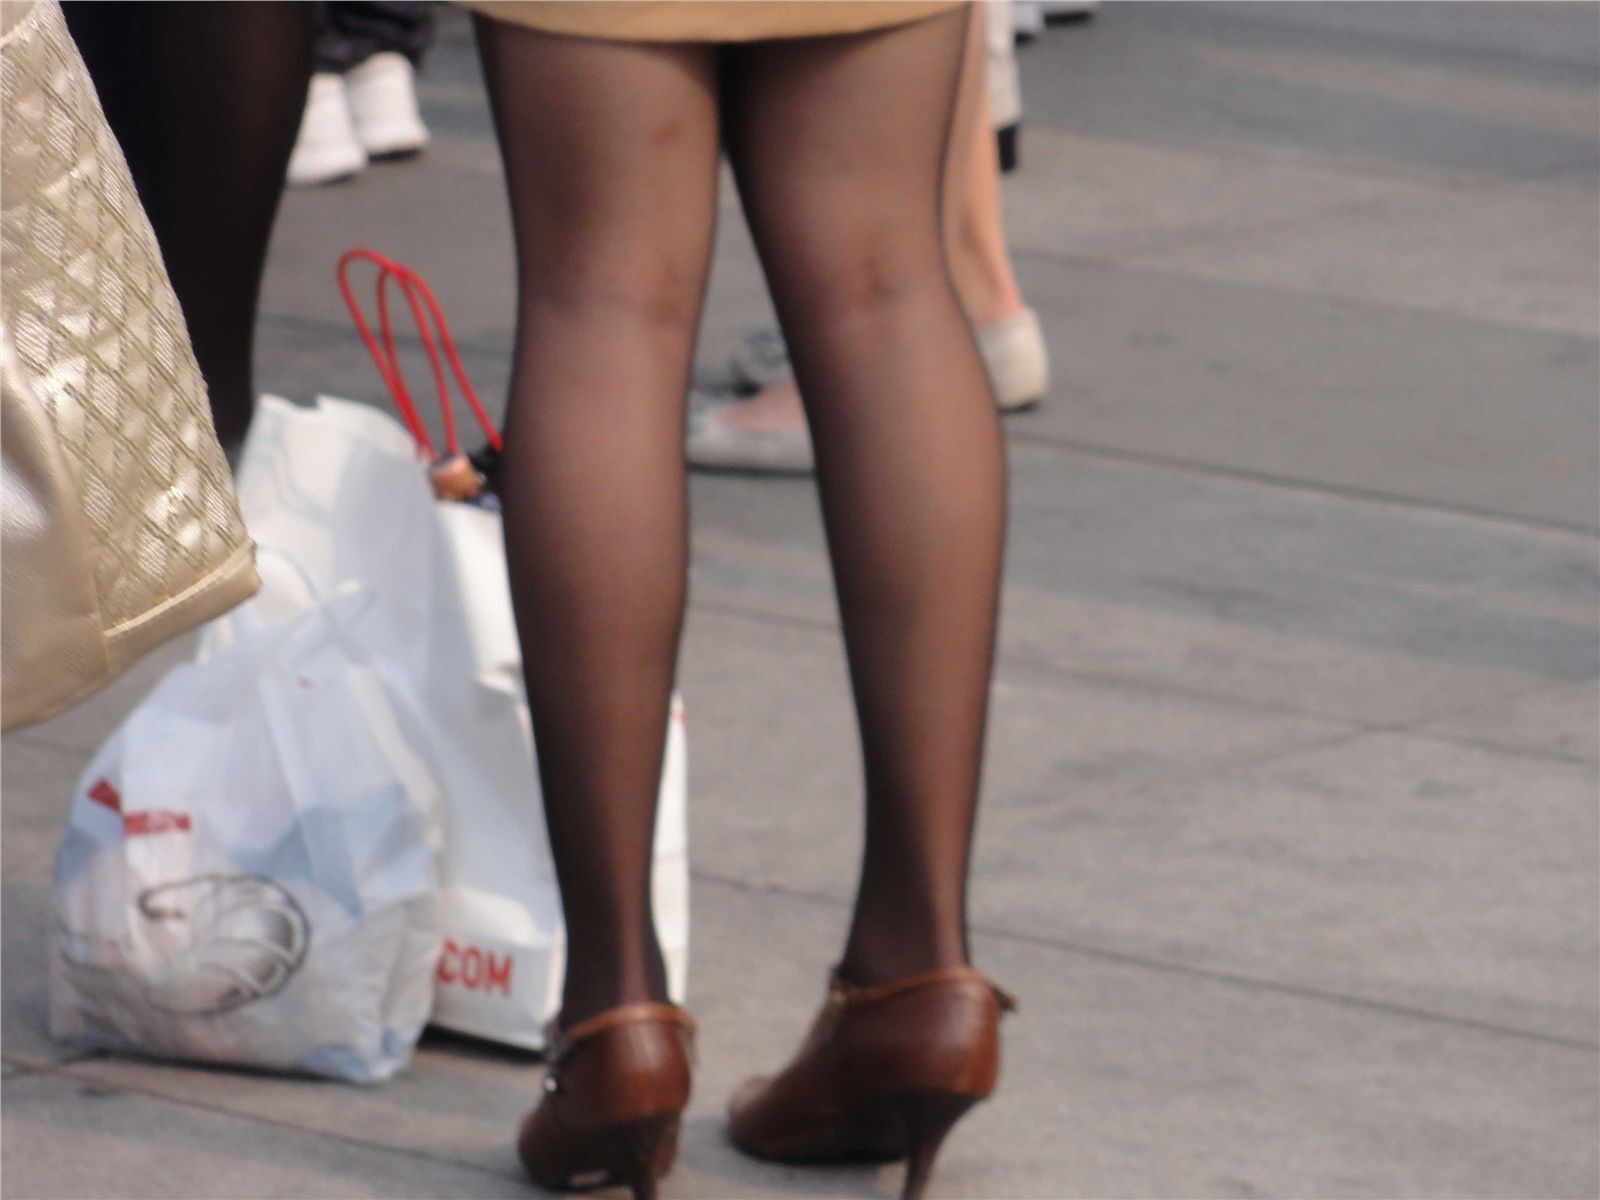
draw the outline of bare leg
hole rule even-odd
[[[685,593],[686,506],[682,444],[683,405],[709,257],[715,208],[718,133],[714,53],[705,46],[647,45],[548,35],[478,17],[477,31],[507,174],[516,237],[519,287],[518,331],[506,433],[504,503],[508,555],[549,830],[569,937],[562,1019],[570,1023],[618,1003],[665,997],[664,972],[649,901],[652,832]]]
[[[854,916],[842,966],[849,979],[870,983],[965,961],[965,882],[982,753],[1004,525],[1004,471],[998,418],[970,329],[949,281],[942,246],[942,180],[953,115],[952,96],[966,43],[967,13],[955,12],[869,35],[762,43],[730,51],[727,76],[728,149],[806,402],[864,752],[867,838]]]
[[[960,103],[952,136],[952,156],[946,179],[945,243],[953,284],[966,314],[974,326],[983,327],[1017,314],[1024,308],[1005,240],[1000,188],[1000,167],[984,76],[984,18],[980,4],[972,4],[965,55]]]

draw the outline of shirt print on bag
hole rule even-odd
[[[183,948],[169,957],[141,982],[144,1000],[155,1009],[181,1016],[221,1015],[280,992],[303,964],[311,943],[311,925],[300,903],[278,883],[261,876],[208,874],[147,889],[138,896],[138,912],[148,921],[187,926],[188,938]],[[84,991],[102,991],[101,983],[119,990],[125,981],[106,977],[125,974],[67,957],[66,964]]]

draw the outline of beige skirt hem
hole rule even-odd
[[[549,33],[610,40],[696,42],[732,42],[848,34],[909,23],[961,6],[964,0],[465,0],[465,6],[488,17]]]

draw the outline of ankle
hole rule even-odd
[[[629,1004],[650,1002],[661,1003],[669,1002],[665,968],[658,951],[654,956],[645,956],[628,961],[599,964],[569,962],[563,988],[559,1024],[563,1029],[610,1009]]]
[[[844,982],[858,986],[873,986],[893,982],[931,971],[970,965],[963,940],[958,934],[941,936],[931,931],[914,937],[904,931],[876,937],[869,931],[853,930],[836,969],[837,976]]]

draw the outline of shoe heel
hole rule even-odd
[[[680,1120],[675,1113],[612,1127],[606,1131],[607,1148],[614,1177],[630,1189],[634,1200],[658,1200],[658,1181],[670,1164]]]
[[[907,1170],[900,1200],[922,1200],[938,1153],[946,1137],[955,1123],[979,1101],[980,1097],[942,1090],[918,1090],[899,1094],[892,1101],[905,1134],[908,1155]]]

